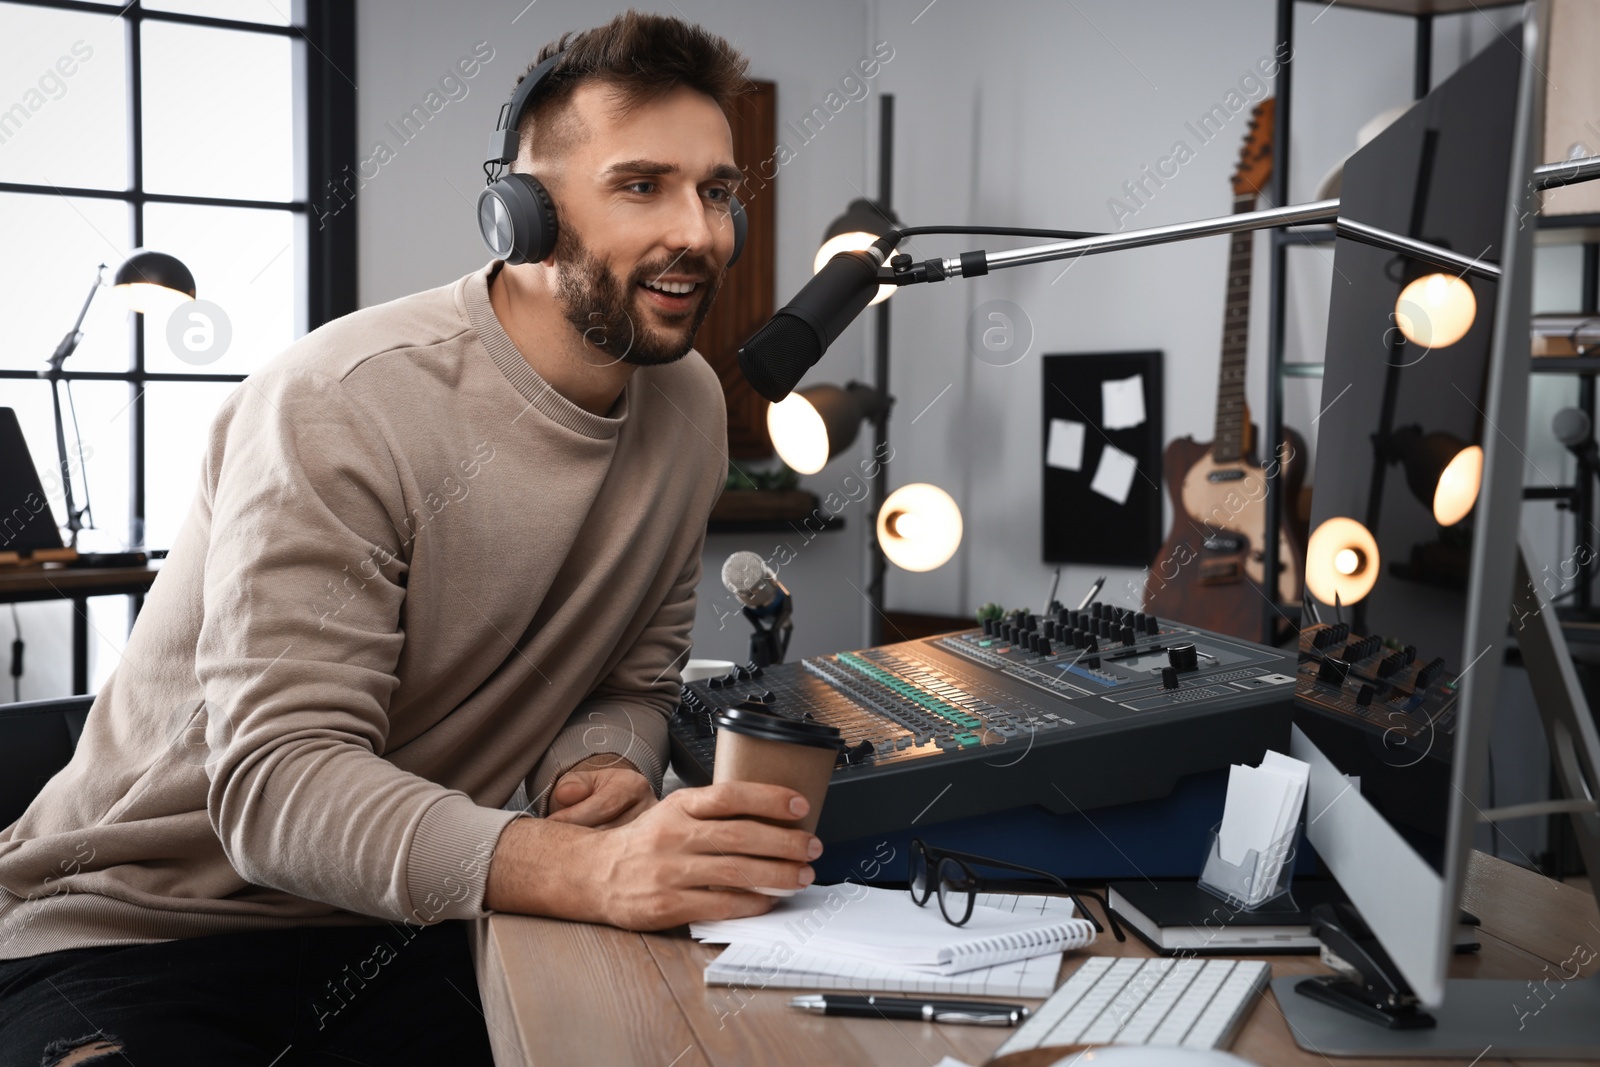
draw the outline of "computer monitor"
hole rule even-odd
[[[1325,1054],[1478,1057],[1492,1044],[1495,1055],[1600,1055],[1600,981],[1563,993],[1534,1026],[1520,1027],[1514,1010],[1523,982],[1447,981],[1465,872],[1479,816],[1494,699],[1508,641],[1520,518],[1528,384],[1531,235],[1538,202],[1530,184],[1542,122],[1545,10],[1534,2],[1521,25],[1504,33],[1346,163],[1340,216],[1499,266],[1499,279],[1478,278],[1341,236],[1335,249],[1307,576],[1332,640],[1314,649],[1315,627],[1307,627],[1300,681],[1293,752],[1313,765],[1307,801],[1307,836],[1435,1025],[1393,1031],[1303,994],[1299,979],[1279,979],[1273,987],[1298,1041]],[[1426,686],[1414,673],[1438,656]],[[1344,673],[1355,658],[1363,663],[1361,679]]]
[[[63,543],[15,411],[8,407],[0,407],[0,455],[8,458],[0,466],[0,553],[16,553],[27,556],[38,550],[61,549]]]

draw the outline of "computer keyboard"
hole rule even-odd
[[[1271,978],[1269,964],[1259,961],[1215,959],[1129,958],[1091,957],[995,1052],[996,1057],[1021,1050],[1081,1044],[1161,1045],[1203,1049],[1226,1048]]]

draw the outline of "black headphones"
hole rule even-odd
[[[554,251],[558,229],[554,203],[542,183],[531,174],[509,172],[504,169],[516,159],[519,146],[518,125],[531,106],[536,91],[565,53],[559,52],[539,64],[522,80],[509,102],[501,107],[497,128],[491,137],[484,167],[487,183],[477,200],[477,222],[484,241],[494,256],[510,264],[544,261]],[[734,249],[727,264],[730,268],[739,258],[746,240],[747,218],[738,198],[730,196],[730,212],[734,228]]]

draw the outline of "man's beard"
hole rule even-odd
[[[582,337],[585,346],[609,362],[622,362],[638,366],[651,366],[672,363],[687,354],[721,284],[724,271],[715,269],[705,260],[685,255],[638,267],[625,283],[618,280],[604,263],[594,256],[571,226],[560,225],[554,252],[557,270],[557,299],[565,318]],[[640,282],[654,279],[670,271],[700,275],[699,303],[683,321],[688,329],[666,333],[645,324],[628,309],[637,296]]]

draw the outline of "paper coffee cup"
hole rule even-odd
[[[803,794],[811,805],[806,816],[798,821],[761,820],[780,826],[815,831],[840,750],[845,746],[839,729],[834,727],[741,708],[731,708],[718,713],[713,782],[744,781],[781,785]],[[799,891],[795,888],[757,887],[754,891],[775,896],[789,896]]]

